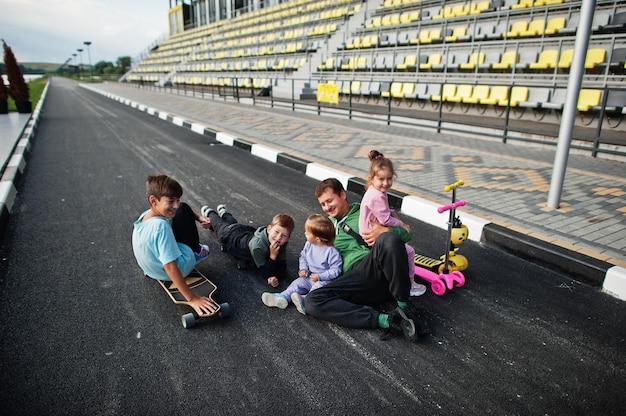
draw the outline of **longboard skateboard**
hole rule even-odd
[[[184,328],[189,328],[193,327],[198,319],[205,319],[217,315],[221,317],[229,316],[231,312],[230,305],[227,303],[218,304],[218,309],[214,312],[207,314],[198,315],[188,303],[173,281],[168,281],[156,280],[166,292],[174,303],[180,305],[185,305],[192,309],[193,312],[182,315],[181,320]],[[187,284],[194,294],[198,296],[205,296],[213,300],[212,296],[218,287],[199,271],[194,268],[192,272],[185,279]]]

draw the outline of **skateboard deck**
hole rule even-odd
[[[202,319],[211,317],[216,315],[223,317],[230,315],[230,307],[228,303],[218,304],[218,309],[214,312],[207,314],[197,315],[193,309],[186,300],[174,282],[158,280],[157,281],[169,296],[173,303],[180,305],[186,305],[193,311],[181,316],[183,327],[188,328],[194,326],[197,319]],[[212,296],[217,289],[217,286],[198,270],[194,268],[192,272],[184,279],[193,293],[199,296],[207,297],[213,300]]]

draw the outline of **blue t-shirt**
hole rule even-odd
[[[152,278],[160,280],[171,280],[165,271],[164,265],[173,261],[175,261],[183,276],[187,276],[193,269],[196,263],[195,256],[191,248],[186,245],[177,242],[175,238],[169,221],[167,218],[160,216],[150,218],[142,223],[144,216],[151,211],[147,209],[134,223],[132,241],[133,251],[138,264],[145,274]]]

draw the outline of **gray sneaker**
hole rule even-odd
[[[296,308],[301,314],[306,315],[304,300],[303,296],[297,293],[292,293],[291,295],[291,299],[293,303]]]
[[[387,339],[390,334],[402,334],[411,341],[415,342],[418,340],[418,336],[414,320],[410,318],[402,308],[398,307],[388,314],[389,329],[381,337],[382,340]]]

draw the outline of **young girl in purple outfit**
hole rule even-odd
[[[302,249],[299,259],[299,277],[294,280],[285,291],[278,293],[272,293],[266,292],[262,294],[262,302],[269,307],[277,307],[284,310],[291,300],[301,314],[305,314],[303,296],[313,290],[326,285],[340,274],[342,269],[342,259],[340,253],[333,245],[335,234],[335,229],[329,218],[319,214],[313,214],[306,219],[305,226],[305,236],[307,241]]]

